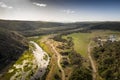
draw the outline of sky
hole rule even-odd
[[[73,22],[90,21],[120,21],[120,0],[0,0],[0,19],[13,20],[23,20],[38,21],[42,21],[59,22]]]

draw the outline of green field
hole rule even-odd
[[[87,55],[87,47],[90,40],[91,34],[87,33],[75,33],[65,36],[64,37],[64,38],[71,37],[73,38],[74,46],[75,51],[76,51],[82,55],[82,56],[86,57]]]
[[[120,35],[120,32],[115,31],[103,30],[95,30],[97,31],[93,31],[90,33],[73,33],[66,36],[63,36],[63,38],[67,39],[67,37],[72,37],[73,38],[74,48],[76,52],[80,53],[83,57],[87,57],[87,48],[90,41],[91,40],[93,40],[91,39],[97,36],[102,36],[100,37],[106,36],[110,36],[108,35],[114,34],[118,36]]]

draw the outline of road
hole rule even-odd
[[[62,76],[62,80],[65,80],[65,73],[60,63],[60,61],[62,57],[58,52],[55,47],[52,43],[53,42],[51,42],[47,39],[51,37],[51,36],[48,37],[43,39],[43,43],[44,42],[48,43],[46,44],[50,46],[52,50],[55,54],[52,56],[57,56],[57,64],[61,72]]]
[[[97,70],[93,59],[91,55],[91,42],[92,44],[91,40],[88,45],[88,57],[90,61],[93,71],[93,80],[97,80],[96,79]]]
[[[61,57],[61,56],[57,51],[53,45],[54,44],[50,44],[52,48],[56,54],[58,59],[57,60],[58,66],[61,71],[62,75],[62,80],[65,80],[65,73],[60,63]]]

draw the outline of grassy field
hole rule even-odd
[[[119,36],[120,34],[120,32],[115,31],[103,30],[94,30],[96,31],[92,31],[91,33],[73,33],[66,36],[63,36],[63,38],[67,39],[67,37],[72,37],[73,38],[74,46],[75,51],[76,51],[82,55],[83,57],[87,57],[87,48],[89,43],[91,39],[97,36],[102,36],[100,37],[104,36],[108,36],[112,34],[113,36],[113,34]]]
[[[64,37],[64,38],[71,37],[73,38],[74,46],[75,51],[76,51],[82,55],[82,56],[86,57],[87,55],[87,47],[90,40],[91,34],[87,33],[75,33],[65,36]]]

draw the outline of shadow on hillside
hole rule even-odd
[[[21,49],[17,49],[16,51],[16,49],[12,49],[12,51],[8,49],[5,50],[5,52],[3,48],[5,47],[1,48],[0,46],[0,74],[2,74],[6,72],[9,68],[9,67],[15,63],[24,52],[27,48],[28,50],[28,47],[25,47]]]

